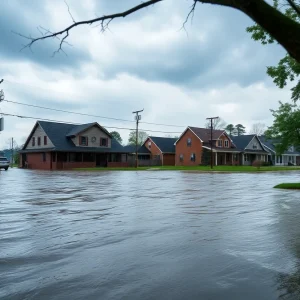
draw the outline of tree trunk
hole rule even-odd
[[[290,56],[300,63],[300,24],[292,20],[273,7],[263,0],[198,0],[198,2],[207,3],[235,8],[243,12],[251,18],[258,24],[263,28],[276,40],[286,49]]]

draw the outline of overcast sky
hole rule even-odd
[[[26,40],[12,33],[12,31],[34,36],[40,35],[36,27],[40,25],[52,31],[58,30],[72,23],[65,3],[61,0],[10,0],[1,2],[0,35],[0,79],[5,78],[0,88],[4,90],[6,100],[114,118],[133,120],[132,111],[144,108],[142,121],[175,125],[183,127],[172,127],[144,124],[140,124],[142,129],[170,132],[182,132],[187,125],[204,127],[206,117],[219,116],[229,123],[243,123],[249,130],[253,123],[263,122],[269,125],[273,122],[269,108],[278,108],[278,101],[288,101],[290,97],[289,89],[279,90],[266,74],[266,66],[275,65],[285,52],[280,46],[263,46],[259,43],[252,41],[245,28],[253,22],[241,13],[232,9],[201,4],[197,6],[192,24],[188,23],[185,31],[181,29],[192,2],[187,0],[173,0],[165,1],[126,18],[112,21],[109,28],[104,34],[100,32],[100,27],[90,26],[78,27],[70,32],[69,42],[72,46],[64,46],[67,56],[62,53],[52,56],[53,52],[59,47],[56,39],[39,42],[32,47],[33,53],[27,49],[19,52]],[[97,122],[104,126],[133,128],[135,123],[92,117],[86,117],[23,106],[2,101],[0,108],[2,112],[6,113],[80,123]],[[140,3],[140,0],[68,0],[69,7],[76,21],[122,11]],[[5,129],[0,135],[0,148],[5,147],[8,139],[14,137],[19,145],[23,144],[36,120],[5,117]],[[118,130],[126,143],[129,130]],[[148,132],[152,135],[164,136],[169,134]]]

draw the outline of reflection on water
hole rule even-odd
[[[300,194],[295,191],[283,191],[271,189],[275,184],[287,181],[299,181],[300,177],[298,173],[250,174],[205,174],[174,172],[114,172],[92,173],[60,172],[38,172],[14,169],[0,174],[1,193],[0,208],[0,299],[209,299],[300,299],[300,232],[299,228],[300,204]]]

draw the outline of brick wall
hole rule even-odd
[[[199,138],[188,129],[185,133],[176,144],[176,152],[175,162],[176,166],[196,166],[201,164],[202,148],[202,144]],[[195,161],[191,161],[191,153],[195,153],[196,157]],[[187,146],[187,139],[191,137],[191,146]],[[181,163],[180,158],[180,154],[183,154],[183,160]]]
[[[63,169],[65,170],[77,168],[92,168],[96,167],[96,162],[63,162]]]
[[[27,153],[27,159],[28,167],[29,169],[46,170],[50,170],[51,168],[51,157],[50,152],[46,152],[46,161],[43,161],[43,153]]]
[[[160,156],[160,159],[162,159],[162,154],[160,150],[151,140],[151,139],[148,138],[145,142],[144,144],[147,149],[149,149],[150,153],[151,151],[152,158],[155,154],[155,156]],[[151,142],[151,146],[150,149],[148,143]]]

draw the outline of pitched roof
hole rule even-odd
[[[204,128],[192,127],[189,126],[188,128],[190,128],[196,135],[197,136],[204,142],[209,142],[211,139],[211,129]],[[215,130],[214,128],[213,132],[212,137],[213,140],[217,140],[225,131],[226,130]]]
[[[239,136],[232,136],[231,138],[233,142],[236,146],[238,148],[244,150],[251,141],[255,135],[241,135]]]
[[[264,146],[266,146],[267,149],[265,150],[269,151],[270,150],[274,152],[275,154],[276,152],[276,145],[275,147],[276,142],[278,143],[279,141],[276,141],[271,139],[267,139],[267,137],[263,135],[264,136],[260,136],[259,138]],[[296,154],[300,155],[300,152],[296,151],[286,151],[282,154]]]
[[[251,135],[247,135],[233,136],[231,138],[236,147],[242,151],[244,151],[245,149],[255,136],[258,140],[261,145],[263,150],[257,149],[246,149],[246,152],[248,152],[259,153],[257,152],[265,153],[266,151],[257,135],[253,134],[249,134]]]
[[[124,149],[122,145],[116,140],[112,138],[111,141],[111,148],[91,147],[87,147],[75,146],[70,137],[70,131],[73,137],[74,132],[81,132],[82,128],[86,128],[82,130],[84,130],[96,124],[102,128],[98,123],[93,123],[78,125],[63,123],[52,122],[42,121],[38,121],[35,126],[40,125],[55,147],[50,150],[62,151],[85,152],[114,152],[112,153],[123,152],[124,154]],[[29,153],[33,150],[28,150]],[[77,131],[79,127],[80,131]],[[31,135],[34,133],[32,131]]]
[[[149,137],[156,145],[162,152],[163,153],[175,153],[175,143],[177,140],[177,138],[159,137],[149,136]]]
[[[89,123],[85,124],[77,125],[73,126],[73,128],[65,135],[69,137],[76,136],[77,134],[86,130],[92,126],[98,124],[96,123]]]
[[[136,149],[135,145],[128,145],[123,147],[126,152],[129,153],[135,153]],[[151,152],[143,145],[138,148],[138,154],[150,154]]]

